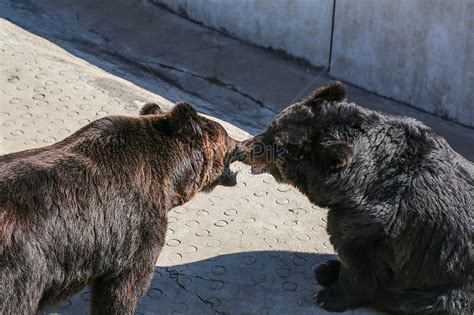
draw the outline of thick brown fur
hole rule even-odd
[[[190,200],[197,192],[213,187],[222,180],[224,184],[230,184],[225,174],[230,175],[226,158],[236,143],[219,124],[200,116],[190,105],[183,103],[176,105],[170,113],[162,112],[156,104],[144,106],[141,117],[110,116],[94,121],[64,140],[51,146],[0,156],[0,314],[34,314],[40,309],[57,303],[88,285],[92,286],[92,314],[132,314],[139,300],[149,285],[158,256],[164,243],[167,226],[167,211]]]

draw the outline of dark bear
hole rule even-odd
[[[158,105],[148,104],[143,106],[140,117],[110,116],[94,121],[64,140],[50,146],[0,156],[0,314],[34,314],[39,310],[57,303],[88,285],[92,288],[92,314],[131,314],[150,283],[158,256],[164,244],[167,227],[167,211],[191,199],[197,192],[210,189],[218,184],[235,185],[235,174],[230,171],[228,157],[237,142],[229,137],[221,125],[198,115],[194,108],[185,103],[179,103],[169,112],[162,112]]]
[[[443,138],[418,121],[410,118],[392,116],[365,109],[346,101],[346,91],[340,82],[317,90],[305,100],[288,107],[275,117],[265,132],[243,142],[239,150],[239,159],[252,166],[252,173],[269,172],[277,181],[294,185],[315,204],[329,209],[327,229],[331,242],[341,261],[334,260],[320,266],[315,271],[318,282],[325,287],[315,298],[316,303],[328,311],[341,311],[369,304],[383,311],[405,314],[474,314],[474,165],[453,150]]]

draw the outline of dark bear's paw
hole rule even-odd
[[[339,275],[340,267],[340,261],[336,260],[329,260],[323,264],[316,266],[314,270],[314,274],[319,285],[324,287],[328,287],[334,284],[337,280]]]
[[[342,312],[352,308],[352,304],[350,300],[333,287],[331,288],[327,288],[322,290],[313,298],[315,303],[320,307],[328,311],[333,312]]]

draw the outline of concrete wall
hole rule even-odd
[[[314,0],[201,0],[153,0],[213,28],[224,29],[229,33],[246,41],[262,46],[283,50],[291,55],[303,58],[318,66],[327,67],[330,53],[332,12],[334,2],[336,4],[330,74],[334,77],[359,86],[384,96],[408,103],[423,110],[474,128],[474,0],[468,0]]]
[[[333,0],[205,0],[201,1],[195,0],[153,0],[153,2],[163,4],[174,11],[188,16],[193,19],[213,28],[222,29],[236,37],[261,46],[282,50],[291,55],[302,58],[318,66],[327,66],[329,55]]]
[[[368,1],[337,0],[336,7],[331,70],[331,75],[378,93],[413,105],[419,108],[445,118],[474,127],[474,0],[426,0]]]

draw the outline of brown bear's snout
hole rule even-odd
[[[232,171],[230,168],[231,163],[237,161],[234,157],[236,151],[238,146],[241,145],[239,141],[228,136],[227,139],[227,152],[225,158],[224,165],[224,169],[221,175],[217,180],[217,184],[224,186],[235,186],[237,183],[237,173]]]
[[[235,156],[237,148],[240,144],[240,142],[228,136],[227,137],[227,151],[224,158],[224,167],[219,177],[209,184],[202,190],[208,192],[218,185],[230,187],[237,185],[237,172],[233,172],[230,168],[230,164],[236,161]]]
[[[236,161],[245,162],[246,157],[248,153],[247,147],[242,144],[243,143],[238,143],[234,148],[234,149],[232,152],[231,161],[234,162]]]

